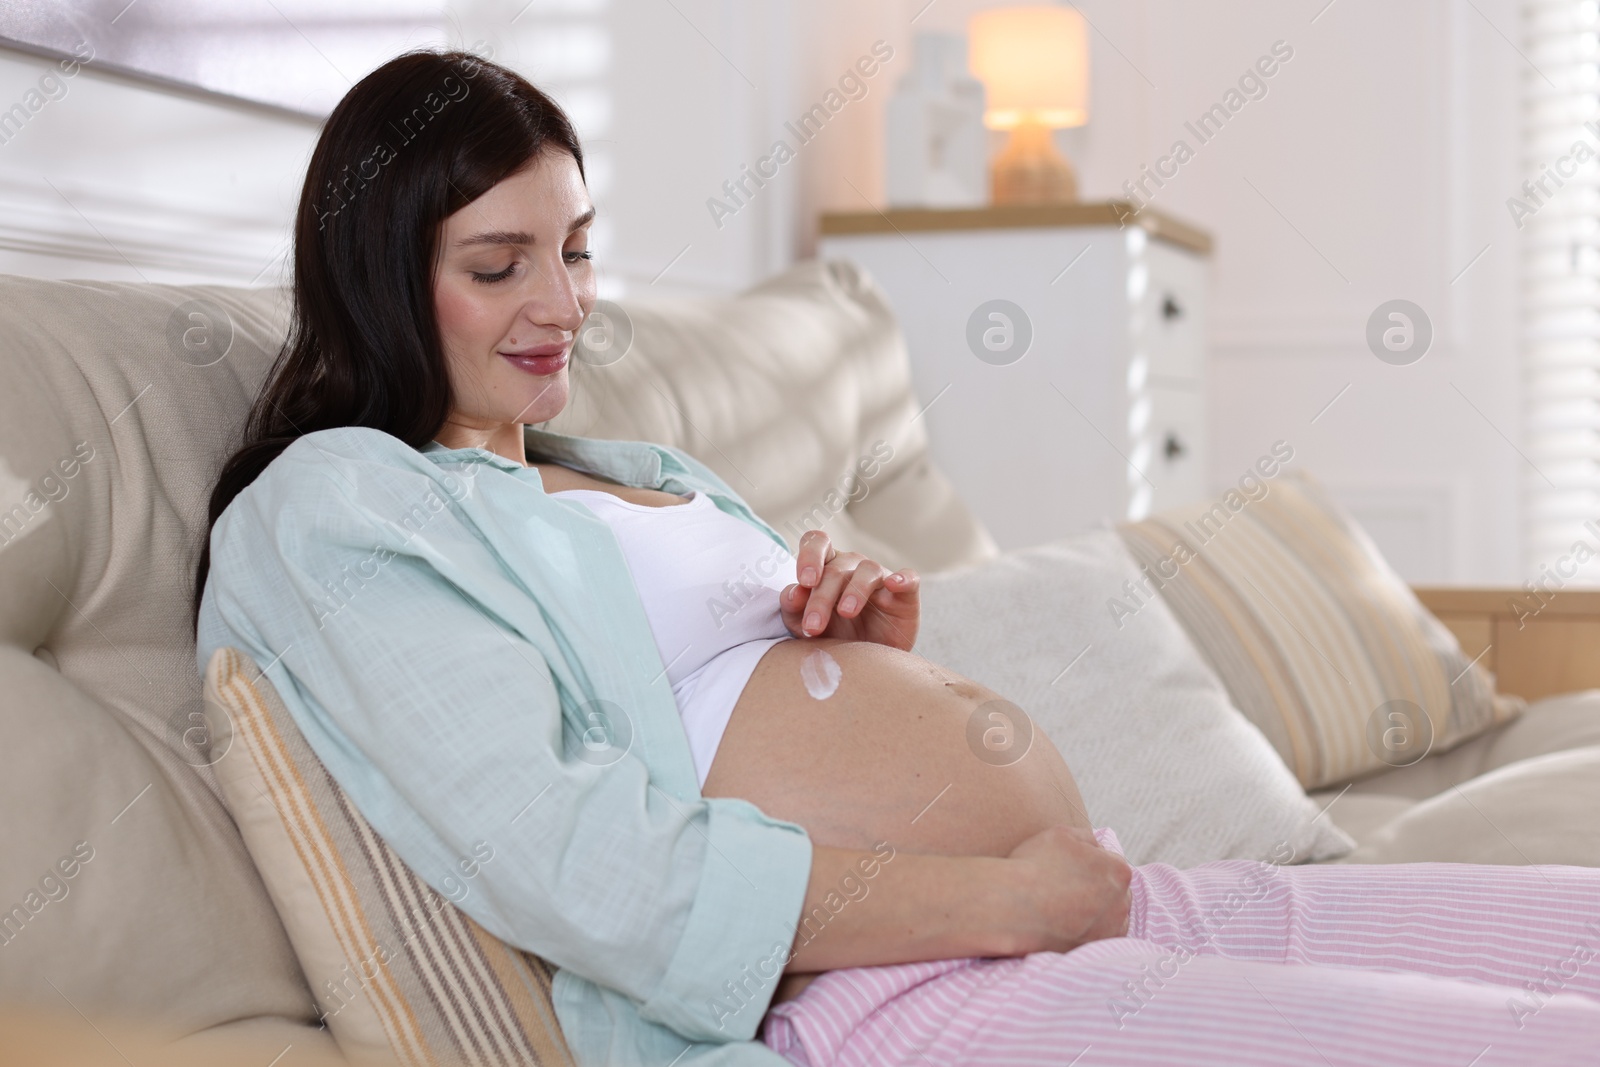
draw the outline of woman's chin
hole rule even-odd
[[[508,413],[507,421],[531,424],[544,422],[556,416],[566,407],[570,389],[566,366],[554,374],[540,377],[529,377],[533,385],[524,382],[517,394],[523,401],[519,411]]]

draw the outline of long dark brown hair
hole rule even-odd
[[[224,464],[211,495],[193,594],[195,626],[209,568],[210,530],[232,500],[299,436],[342,425],[377,428],[417,448],[429,443],[443,426],[454,402],[434,311],[433,268],[442,221],[547,151],[567,151],[583,176],[582,150],[570,120],[553,100],[509,69],[466,51],[414,50],[392,59],[353,86],[329,115],[310,160],[295,220],[291,319],[285,341],[247,418],[242,444]]]

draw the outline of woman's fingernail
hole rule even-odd
[[[801,583],[809,586],[814,584],[817,580],[817,574],[814,567],[807,567],[802,573],[800,577]]]
[[[812,612],[807,616],[805,625],[808,630],[814,630],[819,628],[821,624],[821,618],[820,614],[816,612]]]
[[[841,602],[840,607],[842,611],[847,612],[854,611],[857,605],[857,598],[853,595],[848,595]]]

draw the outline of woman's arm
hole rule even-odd
[[[308,434],[292,445],[220,517],[212,535],[212,569],[201,610],[197,666],[221,643],[240,647],[267,672],[312,748],[373,828],[424,881],[497,936],[562,968],[565,987],[597,1004],[610,993],[631,999],[639,1016],[698,1041],[751,1038],[757,1021],[746,1013],[722,1025],[709,1005],[740,968],[770,954],[798,916],[811,864],[811,841],[800,827],[770,819],[743,799],[697,797],[693,767],[643,612],[619,610],[637,596],[615,542],[593,536],[596,521],[543,498],[538,486],[486,469],[464,485],[395,439],[373,430],[344,428]],[[612,721],[598,751],[587,745],[597,707]],[[487,846],[494,854],[463,884],[461,863]],[[601,989],[570,989],[584,979]]]
[[[1089,831],[1054,826],[1025,841],[1006,858],[941,856],[904,853],[883,846],[871,853],[815,845],[805,905],[787,969],[792,975],[840,968],[972,956],[1014,956],[1036,951],[1064,951],[1089,941],[1124,935],[1128,928],[1131,868],[1120,856],[1097,845]]]

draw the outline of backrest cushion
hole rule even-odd
[[[1131,616],[1157,588],[1244,713],[1262,730],[1305,787],[1316,788],[1422,759],[1430,751],[1441,752],[1523,712],[1522,698],[1496,695],[1490,675],[1463,654],[1454,636],[1424,608],[1366,535],[1315,479],[1302,471],[1286,472],[1267,459],[1262,475],[1217,499],[1186,506],[1120,528],[1123,538],[1150,581],[1107,604],[1111,611]]]
[[[454,906],[472,892],[476,864],[491,862],[493,853],[465,858],[460,876],[439,895],[422,882],[375,833],[313,753],[270,682],[246,653],[227,647],[216,649],[208,666],[205,688],[213,736],[231,740],[215,764],[227,801],[274,900],[317,997],[321,1015],[344,1053],[353,1059],[425,1065],[476,1062],[571,1065],[572,1061],[555,1017],[550,988],[552,968],[537,956],[511,948]]]
[[[0,999],[61,1002],[52,985],[80,1008],[157,1019],[188,1032],[267,1014],[310,1019],[310,996],[267,894],[218,796],[204,755],[200,687],[190,635],[189,594],[204,493],[283,332],[280,294],[219,288],[52,281],[0,276],[0,666],[0,907],[4,909]]]

